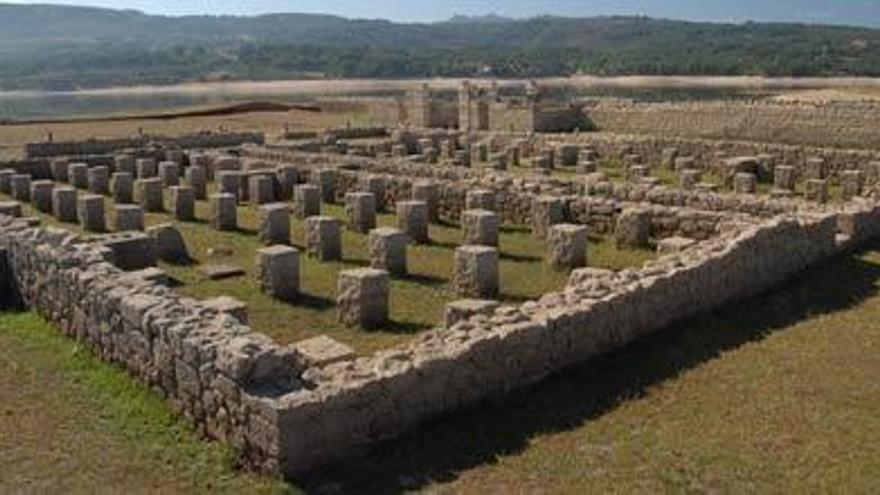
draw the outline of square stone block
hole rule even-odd
[[[354,231],[365,234],[376,227],[376,208],[375,197],[372,193],[357,192],[345,194],[345,211],[349,228]]]
[[[263,205],[258,208],[259,227],[258,236],[260,242],[266,245],[281,244],[290,244],[290,216],[289,209],[286,203],[272,203]]]
[[[133,231],[143,231],[145,227],[143,208],[137,205],[131,204],[118,204],[114,206],[115,213],[114,230],[118,232]]]
[[[372,269],[356,269],[339,272],[337,293],[338,317],[343,324],[350,326],[358,326],[366,328],[380,326],[388,321],[389,309],[389,275],[387,271]]]
[[[563,200],[561,198],[550,196],[538,196],[532,200],[532,222],[531,226],[533,235],[540,238],[545,238],[551,226],[564,222],[565,218],[565,208]]]
[[[214,228],[221,231],[233,231],[237,230],[237,201],[235,195],[228,193],[212,194],[210,199],[211,203],[212,213],[211,221]]]
[[[497,247],[499,242],[499,236],[500,220],[497,214],[488,210],[467,210],[462,213],[461,222],[464,245],[480,245],[493,247]]]
[[[587,226],[571,224],[558,224],[551,227],[547,236],[548,259],[552,267],[559,270],[568,270],[583,267],[586,263],[588,239],[588,231]]]
[[[321,212],[321,192],[319,187],[313,184],[302,184],[294,186],[293,191],[293,207],[296,218],[303,219],[314,216],[319,216]]]
[[[52,193],[53,211],[53,215],[58,221],[66,223],[74,223],[78,222],[77,205],[77,191],[72,187],[57,187],[53,189]]]
[[[461,246],[455,250],[454,261],[453,283],[456,294],[462,297],[471,298],[496,298],[499,292],[499,257],[497,248],[482,246]]]
[[[91,194],[86,194],[78,197],[77,208],[80,224],[86,232],[106,232],[106,227],[103,196]]]
[[[408,235],[411,240],[419,244],[426,244],[430,242],[429,229],[429,210],[426,202],[413,200],[414,201],[399,201],[397,204],[397,211],[398,225],[401,230]]]
[[[293,247],[278,245],[257,250],[257,275],[261,290],[274,298],[286,301],[294,301],[299,294],[300,280],[300,268],[299,251]]]
[[[408,236],[401,230],[390,228],[380,228],[372,230],[369,234],[369,250],[371,267],[377,269],[384,270],[394,275],[401,276],[407,274],[407,247],[409,240]]]
[[[342,249],[341,238],[342,222],[333,217],[327,216],[309,217],[306,221],[306,232],[308,253],[323,261],[336,261],[342,259]]]
[[[44,213],[53,213],[52,193],[54,188],[54,182],[50,180],[38,180],[32,182],[30,194],[31,201],[35,208],[37,210]]]

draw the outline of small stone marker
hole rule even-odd
[[[54,187],[54,182],[50,180],[38,180],[32,182],[31,185],[30,198],[36,210],[45,213],[52,213],[53,209],[52,194]]]
[[[290,244],[290,216],[289,209],[286,203],[272,203],[262,205],[258,208],[259,226],[258,237],[261,243],[265,245],[282,244]]]
[[[322,261],[334,261],[342,259],[341,231],[342,226],[342,222],[334,217],[326,216],[309,217],[306,221],[306,228],[307,246],[309,254],[315,256]]]
[[[500,221],[498,215],[492,211],[479,209],[475,210],[467,210],[462,213],[461,222],[464,245],[480,245],[494,247],[498,247],[499,237],[499,227]]]
[[[138,204],[142,206],[146,212],[154,213],[164,211],[164,200],[161,180],[157,176],[152,178],[138,179],[135,182],[135,198]]]
[[[114,230],[118,232],[131,231],[143,231],[145,227],[144,218],[144,212],[142,207],[132,204],[118,204],[114,206],[115,213]]]
[[[100,195],[108,195],[109,191],[110,171],[109,167],[103,166],[97,166],[88,169],[88,189],[91,194]]]
[[[651,220],[649,212],[641,209],[626,209],[619,216],[616,223],[614,232],[616,244],[619,248],[627,247],[632,248],[643,248],[648,246],[651,226]]]
[[[411,240],[419,244],[426,244],[430,242],[429,231],[429,212],[427,202],[414,200],[412,201],[401,201],[397,203],[397,209],[398,225],[401,230],[408,235]]]
[[[78,222],[77,207],[77,191],[73,187],[65,186],[56,188],[52,191],[53,215],[58,221],[66,223],[74,223]]]
[[[31,180],[31,176],[27,174],[16,174],[11,177],[11,194],[13,199],[24,202],[28,202],[30,200]]]
[[[188,186],[172,186],[170,189],[171,207],[173,215],[176,220],[189,222],[195,220],[195,203],[194,190]]]
[[[133,202],[133,198],[134,180],[133,175],[127,172],[117,172],[112,175],[110,182],[110,192],[115,204],[128,204]]]
[[[300,280],[300,270],[299,251],[293,247],[277,245],[258,250],[256,263],[257,267],[257,275],[261,290],[274,298],[285,301],[294,301],[299,294]]]
[[[380,326],[388,321],[389,307],[389,275],[387,271],[363,268],[339,272],[337,291],[337,300],[339,321],[348,326],[359,326],[365,328]]]
[[[557,197],[549,196],[537,196],[532,203],[532,232],[534,236],[541,238],[545,238],[550,227],[556,224],[564,222],[564,205],[563,200]]]
[[[548,255],[551,266],[559,270],[568,270],[583,267],[586,263],[588,236],[587,227],[582,225],[568,224],[559,224],[551,227],[547,235]]]
[[[376,227],[376,210],[375,197],[372,193],[357,192],[345,194],[345,211],[349,228],[354,231],[365,234]]]
[[[221,231],[232,231],[237,230],[237,203],[236,198],[233,194],[227,193],[211,194],[211,201],[212,215],[211,220],[214,228]]]
[[[86,163],[76,162],[68,164],[68,177],[71,185],[78,189],[88,189],[88,166]]]
[[[86,194],[79,197],[77,203],[77,209],[80,224],[85,231],[90,232],[105,232],[106,226],[104,208],[104,200],[103,196],[91,194]]]
[[[158,174],[164,187],[178,186],[180,182],[180,167],[177,162],[171,161],[163,161],[158,164]]]
[[[412,200],[423,201],[427,204],[429,218],[430,222],[438,222],[440,218],[439,211],[439,186],[434,181],[428,180],[419,180],[413,183],[412,190]]]
[[[409,241],[408,236],[400,230],[391,228],[379,228],[372,230],[369,234],[369,242],[370,264],[371,268],[384,270],[394,275],[401,276],[406,275],[407,271],[407,245]]]
[[[494,211],[496,208],[496,196],[494,191],[483,189],[476,189],[466,192],[465,209],[470,210],[485,210]]]
[[[199,165],[192,165],[185,170],[185,180],[188,185],[193,188],[195,200],[203,200],[207,199],[207,176],[206,167]]]
[[[496,298],[499,291],[499,270],[498,263],[499,257],[497,248],[482,246],[461,246],[455,250],[453,282],[456,294],[462,297],[475,298]]]
[[[321,192],[319,187],[313,184],[296,185],[293,189],[293,207],[296,218],[303,219],[314,216],[319,216],[321,212]]]

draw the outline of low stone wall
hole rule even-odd
[[[814,104],[800,103],[734,102],[640,103],[617,101],[595,103],[585,112],[599,130],[607,132],[700,138],[745,140],[752,141],[869,149],[880,147],[880,135],[877,131],[876,118],[880,105],[872,103],[826,103]]]
[[[143,148],[153,145],[172,145],[182,148],[212,148],[237,146],[249,143],[254,144],[263,144],[265,140],[263,133],[253,132],[243,132],[239,133],[205,133],[189,134],[176,137],[154,136],[146,135],[129,138],[108,139],[62,142],[43,142],[29,143],[25,145],[25,153],[28,158],[66,156],[79,156],[109,154],[132,148]]]
[[[719,140],[692,138],[645,136],[629,134],[594,133],[583,133],[578,136],[567,136],[565,141],[576,143],[593,148],[603,157],[620,157],[623,149],[640,156],[645,163],[655,166],[661,166],[664,150],[668,148],[676,148],[681,156],[693,156],[696,160],[696,164],[705,168],[711,168],[719,163],[718,153],[727,157],[767,155],[773,156],[777,165],[787,165],[795,167],[801,173],[808,158],[821,157],[826,161],[830,173],[836,176],[843,170],[863,169],[868,163],[880,161],[880,151],[867,149],[832,148],[809,145],[792,145],[776,143],[764,143],[742,140],[743,136],[738,140]]]
[[[344,457],[367,445],[399,434],[439,414],[536,381],[554,371],[625,344],[676,321],[704,312],[736,299],[757,294],[837,252],[835,214],[807,218],[781,217],[702,243],[681,253],[661,258],[639,270],[576,272],[566,290],[517,307],[503,306],[490,315],[474,317],[445,330],[435,330],[410,345],[346,363],[308,370],[303,376],[310,386],[280,398],[281,467],[287,473],[294,473]],[[880,212],[872,209],[864,220],[877,224]]]
[[[200,302],[182,297],[139,272],[125,272],[106,261],[112,254],[99,243],[87,242],[64,230],[27,227],[27,222],[0,215],[0,276],[7,288],[2,297],[7,301],[19,300],[58,326],[64,333],[82,342],[104,359],[120,364],[165,396],[204,433],[227,442],[239,449],[246,464],[265,471],[277,471],[279,431],[274,406],[275,398],[304,385],[298,380],[302,367],[297,355],[288,348],[280,347],[262,334],[255,333],[233,317],[220,312],[208,302]]]

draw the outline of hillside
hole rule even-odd
[[[362,77],[490,76],[529,77],[586,73],[610,75],[644,74],[820,76],[831,75],[880,75],[880,29],[788,24],[732,24],[700,23],[633,17],[562,18],[544,17],[522,20],[498,18],[457,18],[434,24],[400,24],[378,20],[352,20],[333,16],[302,14],[278,14],[253,17],[207,16],[167,17],[146,15],[140,12],[74,7],[0,4],[0,88],[66,88],[142,83],[170,83],[188,80],[259,79],[313,76]]]

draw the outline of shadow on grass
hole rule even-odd
[[[865,261],[857,255],[849,254],[808,270],[773,291],[673,325],[626,347],[583,363],[533,385],[465,409],[424,425],[416,431],[377,447],[368,455],[297,481],[308,490],[319,491],[327,487],[341,488],[341,492],[394,493],[416,489],[431,483],[455,480],[462,471],[494,461],[498,456],[513,455],[526,449],[534,436],[574,429],[613,410],[623,402],[644,396],[650,386],[675,377],[680,373],[717,357],[724,352],[757,340],[811,317],[852,307],[877,293],[880,280],[880,265]]]
[[[449,282],[447,279],[427,274],[419,274],[409,273],[406,275],[401,277],[400,280],[422,285],[433,287],[441,286]]]
[[[304,293],[299,293],[292,304],[298,306],[311,308],[312,309],[324,311],[329,310],[336,307],[336,302],[330,298]]]
[[[505,252],[502,251],[499,255],[500,259],[502,260],[520,263],[529,262],[536,262],[544,260],[541,256],[525,255],[521,255]]]

